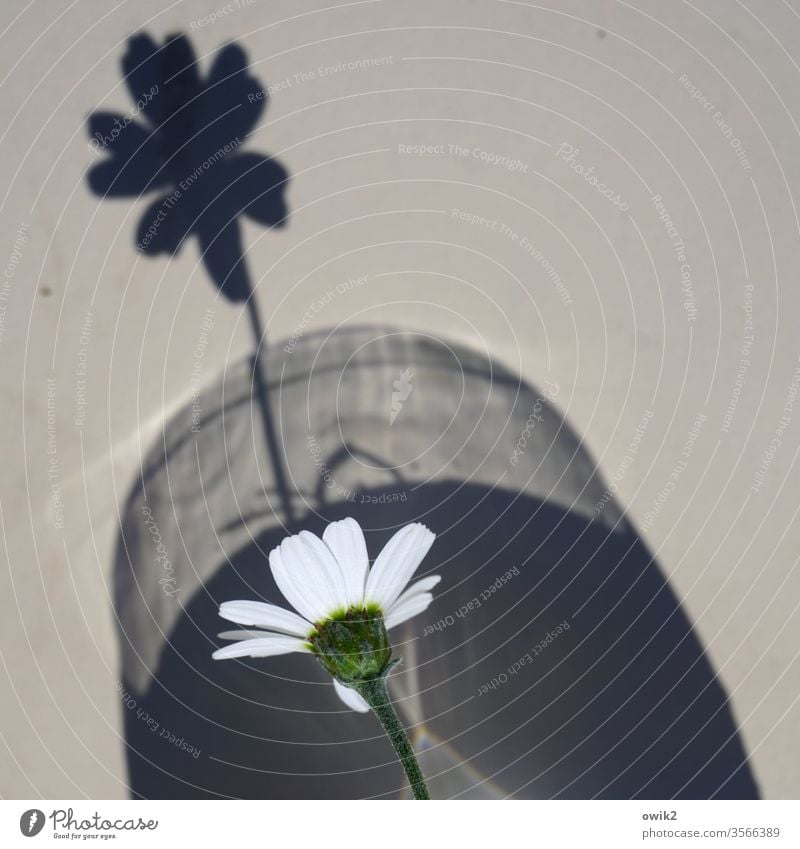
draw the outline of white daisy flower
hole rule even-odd
[[[232,601],[221,604],[220,616],[235,623],[266,630],[242,630],[220,633],[219,637],[237,641],[212,653],[213,658],[264,657],[295,652],[312,652],[333,677],[336,693],[349,708],[364,713],[371,707],[354,686],[384,678],[393,664],[387,631],[427,609],[433,598],[431,591],[441,577],[429,576],[409,585],[410,580],[430,548],[436,536],[421,523],[410,524],[393,535],[370,568],[364,534],[355,519],[349,518],[329,524],[321,539],[307,530],[286,539],[269,554],[270,567],[278,588],[297,612],[260,601]]]

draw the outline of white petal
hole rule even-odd
[[[282,594],[298,612],[311,622],[315,622],[324,617],[324,609],[327,605],[313,583],[309,584],[305,579],[302,565],[297,569],[298,564],[293,560],[287,561],[283,544],[270,552],[269,559],[270,567],[275,581]]]
[[[390,613],[385,617],[385,625],[388,630],[415,616],[427,609],[434,597],[429,593],[416,593],[400,603],[395,604],[392,608]]]
[[[441,576],[435,575],[423,578],[408,586],[401,594],[387,612],[387,615],[391,614],[395,607],[417,594],[428,592],[434,588],[441,580]]]
[[[355,711],[362,713],[370,711],[369,706],[362,696],[353,689],[345,686],[334,678],[333,683],[337,694],[347,707]]]
[[[334,605],[333,610],[344,610],[348,606],[347,593],[347,577],[345,568],[338,561],[329,548],[319,537],[308,531],[301,531],[298,536],[304,546],[318,575],[323,592],[328,593],[329,603]]]
[[[221,632],[217,634],[218,638],[230,640],[242,640],[246,639],[259,638],[269,634],[271,632],[246,629],[240,629],[229,631]]]
[[[280,555],[295,589],[305,600],[306,604],[313,609],[312,621],[316,622],[328,618],[336,611],[346,609],[344,573],[330,550],[319,538],[307,531],[303,531],[299,534],[285,539],[280,545]]]
[[[359,606],[363,603],[364,591],[369,567],[368,554],[363,532],[356,520],[348,518],[328,525],[323,535],[323,541],[328,547],[342,568],[345,576],[347,606]]]
[[[244,600],[225,602],[220,606],[219,616],[237,624],[261,627],[300,637],[307,637],[313,629],[311,624],[293,612],[277,606],[262,602]]]
[[[217,660],[248,656],[253,657],[264,657],[284,654],[294,652],[302,652],[311,651],[305,640],[285,635],[274,634],[253,639],[242,640],[217,650],[212,654],[212,658]]]
[[[397,599],[429,550],[435,538],[434,534],[422,524],[414,523],[403,528],[392,537],[378,556],[369,574],[365,594],[365,601],[377,603],[386,613]]]

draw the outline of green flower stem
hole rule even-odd
[[[389,699],[384,676],[364,680],[353,686],[366,701],[379,720],[383,728],[389,737],[407,776],[415,799],[420,800],[429,800],[430,796],[423,776],[408,737]]]

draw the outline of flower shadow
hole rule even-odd
[[[218,51],[205,78],[200,72],[198,60],[188,39],[182,34],[170,35],[160,47],[147,33],[131,36],[121,63],[124,78],[135,107],[126,115],[99,111],[90,116],[88,126],[92,147],[101,158],[88,172],[90,190],[102,198],[137,199],[145,194],[159,193],[147,207],[138,224],[135,243],[138,250],[148,256],[175,256],[189,238],[196,238],[204,266],[221,294],[231,302],[245,302],[251,326],[255,351],[251,364],[251,380],[263,423],[265,441],[281,491],[285,513],[291,516],[291,504],[275,434],[268,390],[263,377],[264,331],[243,252],[241,217],[246,216],[268,228],[284,228],[288,214],[285,195],[290,175],[275,159],[242,149],[268,104],[268,92],[249,72],[244,49],[231,42]]]
[[[121,67],[134,106],[126,115],[98,110],[87,121],[92,148],[101,159],[90,168],[88,179],[91,190],[99,197],[133,199],[156,193],[140,218],[135,238],[136,249],[148,257],[176,255],[190,238],[196,239],[206,270],[223,295],[233,302],[246,301],[252,292],[244,259],[241,226],[242,215],[269,229],[285,227],[288,212],[284,195],[290,178],[284,167],[270,157],[243,149],[269,101],[265,88],[249,73],[246,54],[235,42],[218,50],[205,77],[200,73],[198,60],[188,39],[182,34],[169,35],[161,46],[145,33],[130,37]]]

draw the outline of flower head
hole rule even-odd
[[[270,567],[277,586],[297,612],[264,602],[236,601],[222,603],[219,616],[238,624],[266,629],[223,632],[219,637],[238,641],[213,653],[214,659],[269,656],[297,652],[312,652],[334,679],[335,690],[348,707],[365,713],[370,707],[351,685],[385,676],[392,666],[391,647],[386,631],[424,611],[432,601],[431,589],[440,581],[440,576],[429,576],[407,586],[436,537],[421,523],[407,525],[392,536],[370,569],[365,539],[359,524],[351,518],[329,524],[321,539],[307,530],[286,539],[269,554]]]

